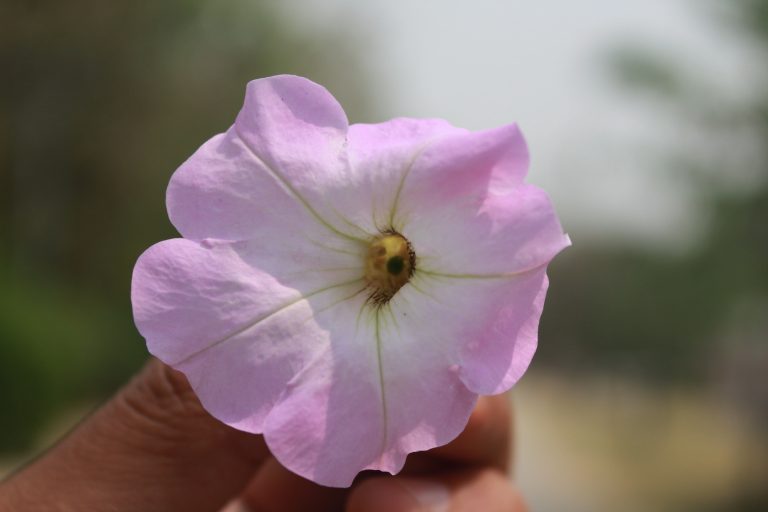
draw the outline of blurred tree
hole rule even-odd
[[[768,56],[768,0],[738,0],[706,4],[718,9],[718,23],[729,27],[749,45],[756,62],[740,80],[753,87],[735,99],[703,76],[693,75],[668,55],[652,54],[643,47],[626,48],[610,61],[616,79],[629,95],[642,94],[653,98],[672,116],[677,115],[683,129],[697,144],[664,149],[665,171],[684,176],[689,186],[696,191],[709,220],[704,238],[687,253],[674,255],[628,248],[576,246],[569,255],[557,259],[551,269],[554,285],[542,322],[540,361],[556,366],[562,374],[591,371],[639,380],[653,386],[706,386],[727,401],[724,411],[740,412],[733,420],[751,419],[756,431],[768,434],[768,181],[768,75],[763,64]],[[690,510],[759,511],[768,508],[768,489],[765,485],[764,463],[767,454],[755,453],[752,471],[746,460],[741,473],[735,475],[729,502],[702,501]]]
[[[757,61],[752,73],[741,80],[754,85],[752,95],[734,100],[703,76],[691,76],[669,56],[650,53],[644,48],[631,47],[616,54],[610,63],[619,84],[633,94],[649,94],[671,113],[679,112],[679,122],[701,142],[694,147],[684,145],[666,158],[668,172],[686,175],[689,186],[697,190],[710,220],[705,238],[687,254],[673,256],[627,248],[603,247],[575,247],[572,254],[556,261],[551,271],[554,283],[542,328],[541,359],[567,370],[576,368],[614,372],[662,384],[672,381],[699,385],[709,377],[722,384],[724,379],[739,383],[737,396],[751,412],[768,421],[768,383],[764,369],[768,361],[768,349],[764,307],[768,300],[768,157],[768,79],[761,65],[768,53],[768,0],[741,0],[717,5],[729,11],[741,36],[755,47]],[[729,185],[745,176],[751,176],[747,190]],[[736,335],[732,324],[737,316],[740,325]]]
[[[297,31],[273,3],[248,0],[186,0],[119,2],[76,0],[65,2],[11,0],[0,5],[0,234],[0,451],[25,449],[36,436],[44,419],[78,401],[91,401],[112,391],[147,354],[130,318],[129,286],[132,267],[138,254],[152,243],[176,235],[165,215],[164,191],[171,172],[208,137],[227,128],[240,106],[247,80],[283,72],[305,75],[329,87],[354,117],[364,115],[366,89],[356,48],[346,42],[343,29],[328,33]]]

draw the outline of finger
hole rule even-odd
[[[349,489],[330,488],[318,485],[289,471],[273,458],[269,458],[262,466],[257,474],[247,487],[240,499],[246,507],[254,511],[263,512],[304,512],[308,510],[320,512],[342,510]]]
[[[217,509],[242,489],[269,453],[261,437],[237,431],[214,419],[203,409],[184,376],[154,359],[125,388],[48,453],[13,477],[0,490],[0,510],[64,510],[208,511]]]
[[[507,395],[482,396],[472,413],[465,429],[455,440],[448,444],[425,453],[442,461],[451,461],[467,464],[488,465],[504,470],[508,468],[511,455],[512,441],[512,421],[511,408]],[[414,456],[414,465],[421,464]]]
[[[498,470],[489,468],[473,468],[446,473],[428,478],[401,477],[380,477],[368,479],[352,490],[346,507],[347,512],[425,512],[430,511],[453,512],[524,512],[526,508],[520,494],[504,474]]]

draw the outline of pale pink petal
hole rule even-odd
[[[516,124],[478,132],[460,132],[448,133],[436,139],[423,149],[403,177],[403,184],[397,199],[396,210],[393,214],[396,224],[407,224],[421,213],[436,207],[442,209],[456,204],[478,206],[478,202],[488,193],[502,194],[520,185],[527,173],[529,158],[526,144]]]
[[[519,378],[528,366],[537,346],[538,322],[546,291],[547,281],[544,266],[524,273],[502,277],[462,277],[428,274],[418,271],[409,284],[401,289],[391,303],[391,308],[402,332],[413,340],[407,357],[438,357],[453,364],[460,378],[470,391],[480,394],[496,394],[509,389]]]
[[[219,419],[244,430],[260,433],[262,420],[286,384],[325,345],[317,340],[325,340],[314,323],[301,321],[312,316],[313,309],[363,287],[359,266],[360,255],[321,250],[301,252],[290,248],[289,244],[264,245],[254,242],[233,243],[176,239],[162,242],[148,249],[140,258],[134,270],[132,289],[135,321],[151,352],[165,362],[185,372],[206,408]],[[305,271],[311,263],[314,272]]]
[[[329,350],[322,353],[288,384],[283,394],[265,421],[264,435],[271,452],[288,469],[317,483],[339,487],[348,486],[357,473],[378,457],[381,451],[385,424],[383,418],[374,324],[359,316],[368,314],[364,309],[365,295],[341,303],[315,316],[315,321],[329,333]]]
[[[420,212],[403,226],[403,234],[411,241],[418,257],[418,266],[425,269],[446,273],[463,274],[499,274],[523,272],[548,263],[555,255],[570,244],[568,236],[564,234],[550,200],[545,192],[533,185],[521,185],[502,196],[486,195],[479,206],[458,202],[452,207],[438,207]]]
[[[346,155],[347,120],[343,111],[334,98],[322,87],[304,78],[285,75],[252,81],[248,84],[244,105],[235,123],[226,133],[218,135],[205,144],[176,171],[168,187],[167,202],[170,219],[184,237],[194,239],[213,238],[235,240],[260,238],[272,240],[277,228],[287,232],[310,223],[315,230],[345,237],[368,237],[367,233],[349,224],[337,210],[344,211],[344,203],[336,204],[328,191],[343,189],[351,174]]]
[[[409,453],[447,444],[463,430],[479,393],[494,394],[510,388],[525,371],[536,348],[538,320],[547,284],[543,267],[517,276],[498,278],[460,278],[418,274],[382,310],[365,310],[363,296],[340,304],[314,317],[320,326],[329,332],[331,350],[322,353],[292,381],[265,421],[265,437],[274,455],[289,469],[316,482],[339,487],[347,486],[361,469],[377,469],[397,474]]]
[[[344,154],[348,124],[344,111],[332,95],[323,87],[305,78],[288,75],[282,75],[251,81],[247,86],[245,102],[235,122],[234,128],[252,152],[270,168],[294,180],[292,185],[303,188],[333,180],[335,172],[346,165]]]
[[[321,310],[335,308],[337,304],[363,292],[363,284],[359,281],[337,285],[319,290],[287,303],[257,318],[232,337],[217,343],[198,356],[192,356],[175,366],[185,373],[205,408],[216,418],[238,429],[254,433],[264,433],[266,419],[291,380],[316,358],[322,357],[332,350],[329,332],[317,323],[313,317]]]
[[[167,190],[166,200],[169,217],[174,225],[185,238],[198,240],[208,238],[239,240],[259,238],[268,240],[283,232],[290,232],[298,228],[307,227],[317,232],[317,222],[299,200],[272,175],[263,163],[253,157],[240,138],[231,129],[225,133],[217,135],[205,143],[173,174]]]
[[[245,102],[237,118],[233,128],[254,158],[264,164],[272,175],[327,229],[347,237],[368,240],[374,233],[361,227],[346,216],[351,212],[356,213],[360,201],[371,203],[370,191],[357,190],[356,179],[359,173],[349,165],[347,151],[347,120],[343,109],[325,88],[302,77],[285,75],[249,82]]]
[[[512,279],[508,285],[502,285],[499,289],[502,295],[498,300],[493,316],[483,325],[483,329],[473,338],[467,339],[462,351],[461,378],[467,387],[478,394],[491,395],[507,391],[520,379],[527,369],[535,353],[538,342],[538,328],[548,286],[548,281],[545,270],[541,268],[519,275]]]
[[[395,225],[411,242],[418,257],[417,266],[446,273],[475,274],[489,274],[522,272],[545,264],[570,243],[563,231],[550,200],[544,192],[536,187],[522,183],[527,163],[525,144],[516,127],[514,125],[490,131],[444,137],[431,144],[415,162],[406,178],[397,203]]]
[[[357,124],[350,126],[348,136],[348,157],[353,174],[347,182],[346,189],[335,192],[336,195],[345,196],[345,212],[349,219],[366,230],[375,233],[392,228],[392,213],[397,193],[410,169],[421,153],[434,141],[452,134],[469,133],[465,130],[454,127],[444,120],[397,118],[383,123],[373,124]]]
[[[359,297],[316,316],[318,323],[330,330],[331,350],[322,354],[291,382],[286,392],[268,416],[265,426],[265,437],[273,454],[289,469],[320,484],[341,487],[350,485],[356,474],[363,469],[375,469],[396,473],[400,471],[408,454],[448,443],[462,431],[477,398],[460,380],[457,352],[445,348],[456,347],[457,340],[441,340],[431,335],[431,319],[420,316],[421,306],[396,299],[389,306],[379,310],[364,308],[365,297]]]

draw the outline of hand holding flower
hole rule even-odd
[[[350,489],[338,489],[319,486],[283,468],[269,453],[262,437],[240,432],[211,417],[200,404],[183,375],[154,360],[115,397],[46,454],[0,485],[0,512],[68,512],[72,511],[113,512],[215,512],[233,499],[254,511],[281,511],[415,512],[421,510],[512,512],[524,510],[520,496],[503,474],[508,459],[509,413],[503,396],[481,399],[464,433],[448,446],[410,457],[402,475],[358,479]],[[233,504],[225,512],[239,511]]]

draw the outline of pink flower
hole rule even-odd
[[[229,130],[210,139],[173,174],[166,195],[170,219],[183,237],[154,244],[139,258],[133,274],[132,297],[135,320],[153,355],[185,373],[205,408],[220,421],[247,432],[262,433],[272,452],[285,467],[322,485],[348,486],[361,469],[377,469],[397,474],[409,453],[448,443],[461,432],[479,395],[507,391],[523,375],[536,349],[538,324],[547,287],[546,266],[568,243],[546,193],[524,182],[529,160],[525,143],[516,125],[472,133],[439,120],[396,119],[384,123],[349,125],[341,107],[323,87],[298,76],[278,76],[249,82],[243,108]]]

